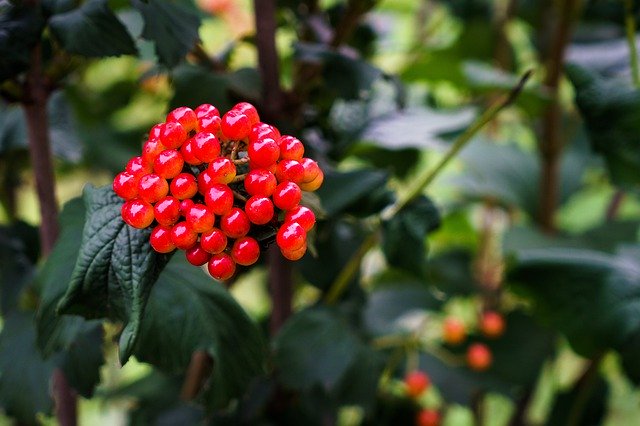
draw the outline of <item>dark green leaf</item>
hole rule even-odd
[[[385,366],[384,357],[369,347],[363,345],[361,348],[354,361],[344,374],[335,391],[335,397],[339,406],[350,405],[356,405],[362,407],[366,414],[370,414],[374,410],[380,377]]]
[[[388,178],[387,173],[376,170],[358,170],[349,172],[326,172],[323,184],[316,193],[320,197],[323,208],[328,216],[332,216],[351,207],[356,207],[373,191],[385,185]]]
[[[426,256],[426,235],[437,228],[440,223],[440,217],[437,209],[433,202],[425,196],[421,196],[406,206],[392,218],[383,224],[383,241],[382,245],[383,251],[389,263],[392,267],[406,270],[418,276],[424,276],[427,267]]]
[[[459,295],[463,296],[475,294],[479,287],[473,275],[472,271],[473,253],[467,250],[461,249],[454,249],[437,255],[430,259],[428,265],[429,270],[428,275],[430,281],[440,290],[450,295]]]
[[[59,312],[81,315],[87,318],[108,318],[123,321],[125,326],[120,337],[120,357],[123,364],[129,357],[134,347],[150,290],[169,257],[165,255],[160,255],[152,249],[149,243],[150,229],[141,230],[135,229],[125,224],[121,217],[122,200],[107,186],[97,189],[91,186],[86,186],[84,194],[84,199],[87,211],[80,250],[71,279],[70,284],[58,306]]]
[[[39,41],[44,25],[44,20],[35,7],[30,7],[25,4],[17,4],[6,2],[0,5],[0,46],[0,82],[12,77],[27,69],[30,62],[30,53],[33,47]]]
[[[29,257],[29,240],[21,238],[18,234],[18,227],[22,227],[26,230],[30,229],[27,224],[22,223],[12,226],[0,226],[0,312],[4,315],[18,306],[19,300],[23,290],[30,283],[34,275],[35,259]]]
[[[595,383],[585,383],[580,381],[570,390],[563,392],[556,396],[556,399],[546,422],[546,426],[562,426],[570,424],[578,426],[589,426],[601,424],[604,419],[607,412],[609,397],[609,384],[600,375],[593,379]],[[573,419],[571,417],[574,413],[575,407],[584,407],[577,414],[579,418]],[[584,386],[590,386],[590,391],[586,397],[584,395]]]
[[[228,80],[226,76],[211,73],[209,69],[189,64],[185,64],[177,66],[173,73],[173,77],[174,95],[170,103],[170,108],[175,108],[181,106],[190,106],[194,108],[203,103],[211,103],[217,106],[221,111],[225,111],[229,109],[233,106],[229,101],[227,96]]]
[[[198,32],[200,25],[200,19],[194,12],[175,1],[167,0],[149,0],[145,2],[138,0],[133,0],[131,4],[143,14],[144,26],[142,37],[155,43],[155,48],[159,61],[169,67],[173,67],[183,60],[188,52],[193,48],[198,38]]]
[[[52,33],[60,42],[65,50],[72,53],[90,57],[99,57],[137,54],[135,44],[126,28],[118,19],[108,5],[108,0],[88,0],[78,8],[67,12],[55,15],[50,19],[49,24]]]
[[[183,256],[176,256],[167,266],[153,287],[141,325],[138,341],[133,352],[137,359],[150,363],[169,373],[178,373],[186,371],[194,351],[205,350],[213,359],[213,372],[204,394],[205,403],[210,407],[217,408],[225,406],[229,400],[242,394],[250,380],[261,373],[266,352],[261,332],[220,283],[214,281],[197,268],[187,263]]]

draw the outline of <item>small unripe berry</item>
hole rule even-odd
[[[480,343],[474,343],[469,346],[467,352],[467,362],[470,369],[477,371],[484,371],[488,369],[491,365],[492,361],[492,356],[491,352],[488,347],[484,344]]]
[[[464,323],[460,319],[453,317],[449,317],[444,320],[443,327],[443,340],[448,344],[453,345],[457,345],[463,342],[466,338],[466,328]]]
[[[154,219],[154,214],[153,205],[138,198],[129,200],[124,203],[121,209],[121,216],[126,223],[135,228],[143,229],[151,225]]]
[[[415,398],[421,395],[429,387],[430,383],[430,379],[424,372],[415,370],[410,372],[406,375],[404,380],[406,391],[408,396]]]

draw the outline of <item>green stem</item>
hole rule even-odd
[[[625,24],[626,34],[630,52],[630,58],[632,73],[632,81],[637,88],[640,88],[640,68],[638,62],[638,55],[636,43],[636,24],[633,10],[634,0],[624,0],[625,10]]]

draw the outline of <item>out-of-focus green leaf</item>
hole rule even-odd
[[[214,74],[202,67],[188,64],[184,64],[176,67],[173,73],[174,95],[170,104],[170,108],[175,108],[181,106],[190,106],[194,108],[203,103],[210,103],[216,105],[220,111],[225,111],[229,109],[233,106],[229,101],[227,96],[228,84],[228,80],[226,76]]]
[[[446,252],[440,253],[429,259],[428,270],[428,278],[439,290],[453,296],[459,295],[463,296],[475,294],[479,288],[472,272],[473,255],[470,251],[462,249],[453,249]]]
[[[605,417],[607,411],[609,396],[609,385],[604,378],[599,376],[595,378],[595,383],[591,385],[591,390],[586,401],[581,402],[583,388],[579,386],[583,382],[579,382],[573,388],[557,395],[550,413],[547,419],[546,426],[563,426],[569,424],[573,424],[577,426],[590,426],[596,424],[601,424]],[[573,423],[569,422],[576,404],[583,404],[584,410],[578,413],[578,419],[572,419]]]
[[[320,197],[323,209],[328,216],[333,216],[340,212],[347,210],[351,207],[357,207],[369,195],[377,189],[384,186],[388,178],[387,173],[380,171],[367,169],[348,172],[326,172],[323,184],[316,193]]]
[[[28,68],[30,60],[30,52],[40,38],[44,25],[44,21],[41,15],[37,13],[36,8],[25,5],[3,2],[0,6],[0,40],[0,82],[12,77],[24,71]]]
[[[4,315],[18,306],[19,300],[23,290],[33,280],[36,258],[30,257],[30,252],[33,248],[28,247],[28,243],[33,243],[33,238],[32,233],[36,232],[35,239],[37,244],[37,229],[19,221],[16,225],[8,226],[0,226],[0,312]]]

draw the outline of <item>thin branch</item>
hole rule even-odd
[[[634,12],[634,0],[624,0],[625,10],[625,25],[627,41],[629,46],[630,54],[630,59],[632,74],[632,81],[636,88],[640,88],[640,68],[638,62],[638,55],[636,41],[636,22]]]
[[[589,361],[589,364],[576,384],[575,387],[578,391],[576,397],[570,410],[567,422],[567,426],[576,426],[580,424],[586,407],[592,394],[597,381],[600,366],[601,362],[604,357],[604,353],[602,353],[597,355]]]
[[[267,252],[267,258],[269,266],[269,285],[273,306],[270,322],[270,331],[272,336],[276,334],[281,327],[292,314],[293,287],[292,270],[291,263],[283,257],[276,245],[272,245]]]
[[[337,48],[347,41],[357,26],[363,16],[374,7],[376,2],[371,0],[350,0],[347,5],[346,9],[340,21],[336,27],[330,43],[330,47]]]
[[[205,351],[197,351],[193,353],[181,391],[181,399],[188,401],[192,400],[199,394],[205,383],[207,377],[211,374],[213,367],[213,360],[209,354]]]

